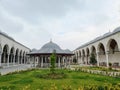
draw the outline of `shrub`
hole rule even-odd
[[[109,70],[112,70],[112,63],[109,63]]]
[[[94,54],[92,53],[90,57],[90,64],[94,65],[98,62],[97,61]]]

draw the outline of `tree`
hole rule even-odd
[[[98,62],[97,61],[94,54],[92,53],[90,57],[90,64],[94,65]]]
[[[51,73],[55,73],[55,66],[56,56],[54,52],[50,57],[50,66],[51,64],[50,69]]]

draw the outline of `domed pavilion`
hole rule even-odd
[[[56,67],[66,67],[72,62],[72,58],[70,57],[74,54],[69,50],[68,49],[64,50],[59,47],[59,46],[51,41],[50,42],[42,46],[43,47],[39,50],[34,49],[28,54],[30,57],[30,61],[32,61],[33,65],[36,67],[42,67],[40,68],[46,67],[50,67],[50,54],[51,56],[54,51],[56,55]]]

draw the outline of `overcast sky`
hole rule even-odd
[[[17,41],[32,49],[33,48],[40,49],[45,43],[49,42],[51,37],[53,42],[57,43],[62,49],[66,49],[67,48],[71,50],[75,49],[79,46],[93,39],[110,31],[113,31],[116,27],[120,26],[120,0],[0,0],[0,30],[7,33],[8,35],[12,37]]]

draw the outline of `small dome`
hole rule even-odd
[[[38,50],[34,48],[30,51],[34,52],[32,51],[36,51]]]

